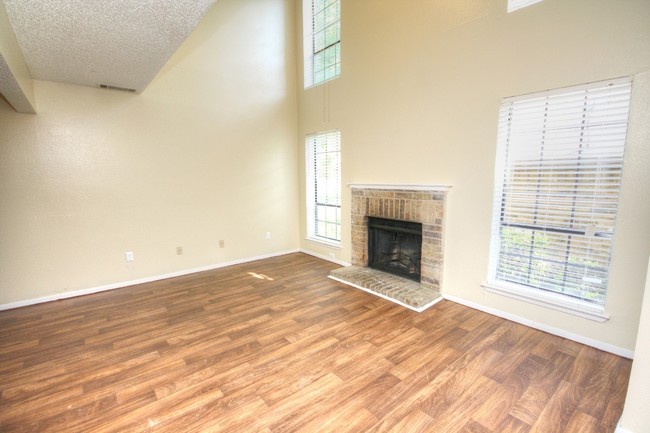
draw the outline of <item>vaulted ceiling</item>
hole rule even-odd
[[[4,7],[21,53],[33,79],[62,82],[93,87],[102,85],[142,92],[201,19],[215,0],[0,0],[4,3]],[[5,92],[16,86],[11,81],[11,71],[5,62],[0,62],[0,92],[11,102]]]

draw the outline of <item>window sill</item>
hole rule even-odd
[[[317,88],[322,85],[329,83],[339,78],[340,77],[340,73],[339,75],[333,77],[317,83],[308,85],[309,86],[304,86],[304,90],[307,90]]]
[[[561,295],[547,292],[543,292],[523,286],[502,282],[485,282],[481,284],[486,291],[548,308],[599,322],[604,322],[609,319],[609,315],[605,313],[604,309],[587,303],[571,299]]]
[[[307,237],[306,240],[312,242],[330,247],[335,247],[333,248],[341,249],[341,242],[333,241],[312,237]]]

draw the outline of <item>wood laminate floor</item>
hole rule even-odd
[[[394,432],[493,433],[613,432],[622,410],[631,361],[444,300],[420,314],[325,278],[336,265],[300,253],[259,261],[77,298],[0,312],[0,432]]]

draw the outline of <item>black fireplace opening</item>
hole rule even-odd
[[[372,217],[368,217],[368,267],[387,272],[419,282],[421,274],[420,270],[422,238],[422,224],[420,223]]]

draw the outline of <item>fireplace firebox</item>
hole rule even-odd
[[[387,272],[419,282],[421,277],[422,223],[372,217],[368,217],[368,267]]]

